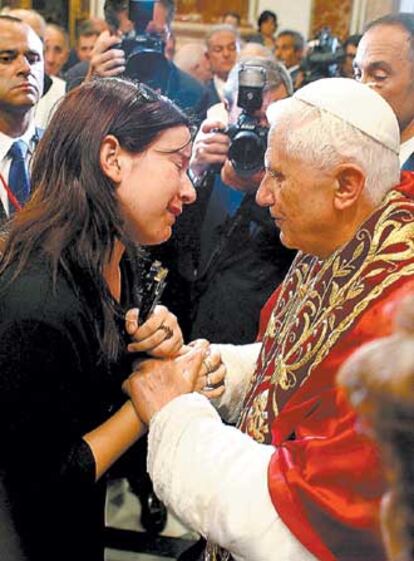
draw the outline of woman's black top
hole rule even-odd
[[[21,538],[24,551],[30,560],[55,561],[77,560],[94,561],[103,559],[103,544],[105,477],[95,484],[95,465],[92,453],[82,436],[104,422],[122,402],[121,379],[129,374],[106,360],[99,344],[94,323],[102,324],[102,311],[86,277],[78,276],[74,285],[63,271],[58,273],[54,290],[49,268],[41,258],[37,258],[10,284],[10,270],[0,277],[0,469],[3,473],[14,523]]]

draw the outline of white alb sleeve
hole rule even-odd
[[[212,402],[214,406],[219,412],[221,417],[228,422],[235,422],[238,417],[251,379],[254,373],[258,356],[261,348],[261,343],[254,343],[245,345],[217,344],[212,344],[211,347],[218,350],[221,354],[222,360],[226,367],[227,371],[225,382],[226,390],[222,396]]]
[[[218,414],[206,398],[198,394],[187,394],[173,400],[152,418],[149,430],[148,471],[153,481],[156,494],[185,524],[230,552],[237,561],[299,561],[316,561],[315,557],[294,537],[279,516],[271,501],[267,484],[267,474],[269,462],[274,450],[274,446],[259,444],[237,429],[223,424]]]

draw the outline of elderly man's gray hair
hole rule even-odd
[[[240,40],[240,36],[238,32],[232,25],[226,24],[219,24],[212,26],[205,36],[205,39],[207,47],[208,47],[211,39],[215,34],[223,32],[232,33],[235,37],[235,38],[238,43]]]
[[[301,159],[322,171],[344,163],[355,163],[364,170],[366,176],[365,185],[365,196],[375,205],[379,204],[389,190],[399,183],[400,167],[398,155],[392,150],[340,118],[321,108],[316,107],[294,97],[277,103],[275,109],[272,130],[282,137],[286,150],[290,157]]]
[[[239,71],[242,66],[253,67],[264,69],[266,73],[265,91],[278,88],[282,84],[284,85],[289,96],[293,94],[293,87],[291,78],[284,65],[276,61],[274,57],[270,58],[256,57],[241,60],[234,66],[229,75],[224,90],[224,96],[230,107],[231,107],[236,99],[239,85],[238,80]]]

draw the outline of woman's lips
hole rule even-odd
[[[178,206],[173,205],[169,205],[168,210],[168,211],[176,217],[180,216],[182,212],[182,208]]]

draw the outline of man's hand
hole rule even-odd
[[[242,177],[237,174],[230,160],[226,159],[226,160],[221,170],[221,178],[224,183],[240,191],[247,192],[255,192],[258,188],[265,174],[265,170],[260,170],[253,175],[246,177]]]
[[[227,158],[230,142],[228,136],[220,132],[214,132],[215,130],[225,128],[222,122],[216,120],[206,119],[202,124],[198,133],[194,141],[190,164],[190,168],[196,176],[201,176],[212,164],[223,164]]]
[[[96,76],[103,77],[111,77],[121,75],[125,70],[126,66],[125,55],[123,50],[119,48],[122,39],[121,35],[111,35],[108,31],[104,31],[99,36],[96,42],[93,50],[88,72],[86,79],[90,79]]]
[[[132,401],[138,416],[144,423],[149,424],[151,417],[176,397],[194,391],[202,364],[204,354],[202,350],[196,348],[174,359],[151,359],[140,362],[135,372],[123,383],[123,391],[128,394]]]
[[[170,312],[165,306],[157,305],[148,320],[138,327],[138,310],[135,308],[128,311],[125,317],[125,327],[127,332],[133,341],[128,346],[128,352],[145,352],[154,357],[163,358],[175,356],[180,353],[183,343],[183,337],[176,316]]]
[[[205,339],[197,339],[182,347],[180,355],[195,349],[200,350],[204,353],[201,367],[196,381],[195,390],[207,397],[209,399],[215,399],[221,396],[225,390],[225,378],[227,371],[221,357],[221,353],[216,349],[212,350],[209,342]]]

